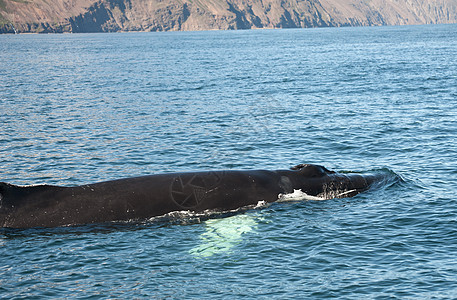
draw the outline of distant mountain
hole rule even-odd
[[[289,28],[394,25],[417,24],[457,23],[457,0],[0,0],[0,33],[51,32],[95,32],[193,30],[271,28]]]

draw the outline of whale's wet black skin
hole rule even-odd
[[[202,212],[208,210],[227,211],[264,201],[269,203],[277,201],[280,195],[300,190],[308,195],[327,199],[353,196],[368,189],[373,183],[382,181],[385,175],[379,174],[364,175],[358,174],[343,174],[331,171],[322,166],[302,164],[288,170],[216,171],[162,174],[122,179],[72,187],[65,187],[45,185],[29,186],[17,186],[6,183],[0,183],[0,227],[20,228],[65,226],[115,221],[144,220],[176,211]]]

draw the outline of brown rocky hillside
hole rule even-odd
[[[197,30],[270,28],[290,28],[344,26],[396,25],[413,24],[457,23],[457,0],[0,0],[0,33],[47,32],[93,32],[138,31]]]

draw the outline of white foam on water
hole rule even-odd
[[[306,194],[306,193],[300,190],[294,190],[294,192],[287,194],[279,194],[277,202],[296,201],[308,200],[319,201],[332,199],[337,198],[350,197],[349,195],[354,194],[352,193],[357,193],[357,190],[353,189],[351,190],[342,191],[340,190],[336,190],[322,193],[315,196]]]
[[[305,200],[314,200],[319,201],[328,199],[325,197],[315,196],[309,195],[305,193],[299,189],[300,190],[294,190],[294,192],[287,194],[279,194],[278,197],[278,201],[276,202],[298,201]]]

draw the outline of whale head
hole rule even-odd
[[[379,181],[383,177],[376,175],[354,174],[340,173],[329,170],[323,166],[311,164],[301,164],[291,168],[294,174],[295,175],[290,176],[292,184],[294,190],[299,189],[306,194],[326,199],[350,197],[368,189],[372,183]]]

